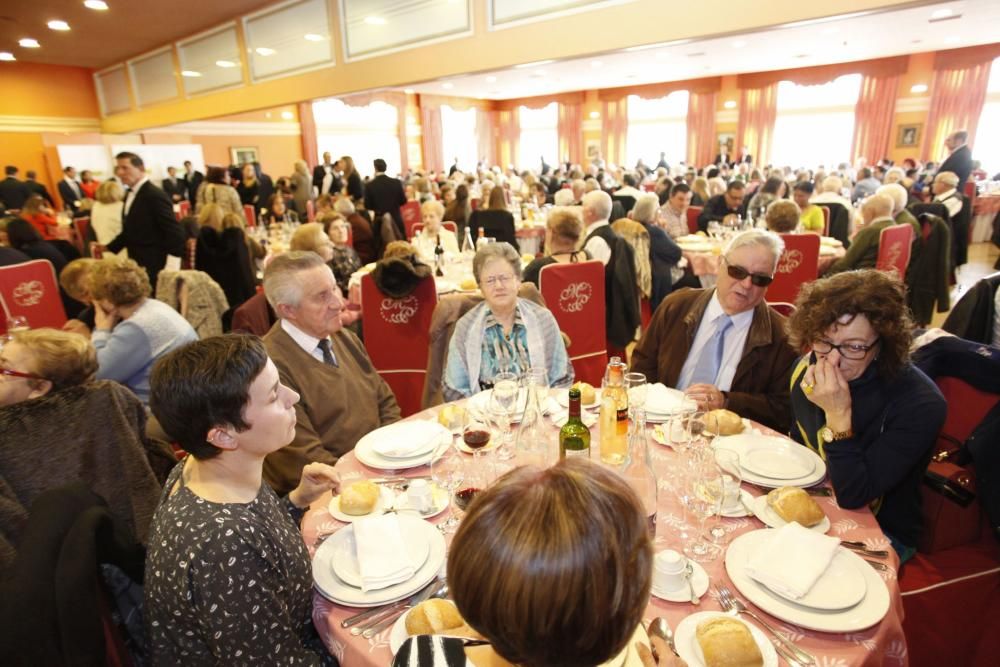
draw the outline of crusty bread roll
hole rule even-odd
[[[379,489],[377,485],[368,481],[359,481],[351,484],[342,490],[340,497],[340,509],[345,514],[355,516],[368,514],[374,509],[379,497]]]
[[[591,384],[584,382],[578,382],[573,385],[573,387],[579,389],[581,393],[581,405],[590,405],[594,403],[596,399],[595,389]]]
[[[767,494],[767,503],[776,514],[787,522],[796,522],[805,527],[815,526],[825,518],[825,514],[819,506],[807,492],[799,487],[786,487],[775,488]]]
[[[724,409],[716,409],[708,412],[705,417],[705,424],[708,431],[717,435],[734,435],[742,432],[744,427],[741,417],[737,414],[731,411]]]
[[[696,631],[696,638],[704,656],[706,667],[762,667],[763,657],[747,626],[736,619],[724,617],[715,617],[699,624]]]
[[[465,623],[456,606],[451,601],[439,599],[429,599],[419,604],[408,613],[405,620],[405,629],[410,636],[417,635],[438,634],[446,632],[462,627]]]

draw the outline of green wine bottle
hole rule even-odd
[[[579,389],[574,387],[569,390],[569,402],[568,421],[561,427],[559,436],[560,454],[560,459],[571,457],[577,457],[590,458],[590,443],[591,435],[589,429],[581,420],[581,394]]]

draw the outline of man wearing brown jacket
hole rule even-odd
[[[734,237],[724,250],[716,290],[683,290],[673,293],[662,302],[635,348],[631,370],[645,374],[648,380],[683,390],[696,400],[702,410],[725,408],[785,433],[790,426],[789,379],[797,354],[787,343],[784,318],[764,302],[766,287],[770,284],[783,249],[781,238],[763,230],[751,230]]]

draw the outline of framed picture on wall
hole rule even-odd
[[[240,165],[259,161],[258,151],[258,147],[230,147],[231,164]]]
[[[717,144],[721,153],[721,149],[725,148],[727,154],[731,156],[734,154],[735,142],[735,134],[731,133],[717,133]]]
[[[898,130],[896,148],[915,147],[919,145],[922,124],[906,124],[898,126]]]

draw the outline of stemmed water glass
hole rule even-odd
[[[689,479],[690,489],[687,500],[689,508],[699,520],[699,529],[695,539],[684,547],[684,553],[693,560],[700,562],[708,562],[715,559],[721,552],[721,548],[706,538],[705,529],[706,520],[718,512],[724,497],[724,482],[722,472],[712,457],[702,455],[695,450],[692,454],[694,458]]]
[[[462,486],[465,476],[465,462],[462,455],[453,446],[449,446],[438,456],[432,459],[430,464],[432,481],[441,488],[447,491],[451,500],[449,504],[449,518],[438,526],[439,530],[445,534],[450,534],[456,530],[459,520],[454,511],[454,495]]]
[[[735,451],[719,448],[714,450],[714,461],[722,476],[723,486],[723,497],[719,510],[719,517],[708,533],[715,544],[725,544],[728,539],[728,532],[722,519],[722,511],[727,507],[740,504],[740,487],[742,480],[742,475],[740,467],[739,455]]]
[[[624,384],[627,392],[629,409],[633,414],[637,410],[644,410],[645,406],[648,387],[646,377],[643,373],[635,372],[630,372],[625,374],[624,379]]]
[[[514,456],[511,445],[512,436],[511,429],[511,419],[517,407],[519,395],[519,377],[513,372],[500,372],[495,376],[490,398],[490,411],[496,411],[501,432],[499,445],[496,453],[499,460],[508,460]]]

